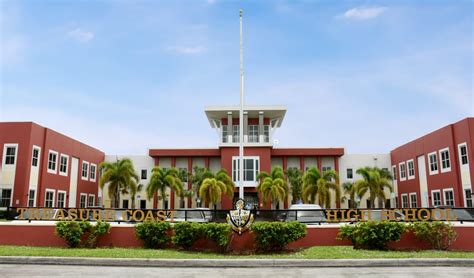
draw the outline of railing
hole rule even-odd
[[[250,210],[256,221],[297,221],[309,224],[335,223],[346,222],[352,223],[361,221],[376,220],[382,220],[408,222],[417,221],[430,221],[439,220],[443,221],[474,222],[474,208],[400,208],[396,209],[329,209],[269,210]],[[100,220],[109,222],[126,223],[135,223],[150,220],[177,222],[187,221],[192,222],[225,222],[230,210],[194,209],[177,209],[173,210],[163,209],[115,209],[93,208],[50,208],[40,207],[36,208],[18,207],[8,207],[6,220],[33,221],[85,220],[90,221]]]
[[[248,142],[251,143],[258,143],[259,136],[257,135],[249,135],[248,138]]]

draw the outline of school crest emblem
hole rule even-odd
[[[236,210],[231,210],[227,216],[227,220],[228,224],[232,227],[232,229],[240,235],[244,232],[248,230],[252,224],[254,220],[254,217],[250,210],[245,210],[245,201],[242,199],[240,199],[236,201],[235,206]]]

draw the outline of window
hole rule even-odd
[[[259,141],[258,126],[259,125],[250,125],[248,126],[249,130],[249,136],[248,141],[254,143]]]
[[[405,162],[403,162],[399,164],[400,174],[400,181],[402,181],[406,180],[406,166]]]
[[[441,163],[441,171],[442,173],[450,171],[451,169],[450,161],[449,150],[448,148],[444,149],[439,151],[440,155]]]
[[[32,155],[32,164],[31,164],[33,167],[37,167],[39,162],[39,155],[40,151],[39,147],[34,146],[33,148]]]
[[[122,208],[129,208],[129,200],[123,200],[122,203]],[[167,208],[168,208],[167,204],[166,207]]]
[[[264,125],[264,142],[269,142],[269,136],[270,126],[268,125]]]
[[[222,141],[223,143],[227,143],[228,141],[228,134],[227,125],[222,125]]]
[[[439,190],[435,190],[437,191],[432,191],[432,204],[434,207],[441,206],[441,194]]]
[[[410,193],[410,207],[412,208],[416,208],[417,206],[417,197],[416,193]]]
[[[402,199],[402,208],[407,208],[409,207],[409,203],[408,196],[407,194],[403,194],[401,195]]]
[[[414,179],[415,177],[414,161],[413,160],[409,160],[408,162],[407,160],[408,172],[408,179]]]
[[[465,207],[473,207],[472,196],[472,190],[470,189],[466,189],[464,190],[465,194]]]
[[[65,207],[66,193],[65,191],[59,191],[58,189],[57,206],[59,208],[63,208]]]
[[[256,178],[259,172],[259,158],[257,157],[244,157],[244,182],[256,182]],[[235,182],[239,181],[239,173],[240,167],[239,169],[240,164],[239,157],[233,157],[233,164],[232,173],[233,181]]]
[[[146,202],[148,201],[144,200],[140,200],[140,209],[146,209]]]
[[[80,208],[85,208],[86,206],[86,204],[87,194],[81,193],[80,196]]]
[[[5,150],[5,165],[15,165],[16,153],[17,147],[13,145],[6,145]]]
[[[438,174],[438,168],[437,153],[435,152],[428,154],[429,160],[429,171],[430,175],[437,174]]]
[[[93,182],[97,181],[96,180],[96,164],[91,163],[90,166],[90,180]]]
[[[330,166],[324,166],[323,165],[322,170],[323,173],[332,169],[331,168]]]
[[[12,193],[12,189],[0,189],[0,207],[6,207],[11,206]]]
[[[459,151],[460,161],[461,165],[467,165],[468,163],[467,147],[466,143],[463,143],[458,145]]]
[[[35,205],[35,190],[31,189],[29,190],[28,199],[28,206],[30,207],[34,207]]]
[[[346,171],[347,172],[346,175],[347,179],[353,179],[353,169],[351,168],[347,168]]]
[[[142,180],[146,180],[147,178],[147,170],[146,169],[142,169],[141,172],[141,178]]]
[[[58,153],[54,151],[50,150],[49,152],[48,159],[48,172],[56,174],[57,170],[56,171],[57,167]]]
[[[81,176],[82,180],[87,180],[88,178],[89,163],[87,161],[83,161],[82,164],[82,169],[81,173],[82,172]]]
[[[239,134],[240,132],[239,127],[240,129],[239,125],[233,125],[233,142],[235,143],[239,142],[240,138],[239,140]]]
[[[454,207],[455,203],[454,202],[454,194],[452,189],[445,189],[444,191],[443,189],[444,195],[444,205],[449,206],[450,206]]]
[[[54,207],[54,199],[55,191],[53,190],[46,189],[45,202],[45,207],[50,207],[48,208]]]
[[[61,154],[60,157],[59,174],[65,176],[67,176],[68,168],[68,158],[70,157],[64,154]]]
[[[95,195],[93,194],[89,194],[88,199],[88,207],[93,207],[95,204]]]
[[[397,180],[397,176],[396,167],[395,165],[392,166],[392,170],[393,180],[397,181],[395,180]]]

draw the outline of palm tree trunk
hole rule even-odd
[[[120,195],[119,191],[116,191],[115,193],[114,204],[115,202],[114,206],[115,208],[119,208],[120,202]]]

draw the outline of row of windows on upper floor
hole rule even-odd
[[[232,139],[234,143],[239,142],[240,126],[238,125],[233,125],[232,128],[232,133],[230,134],[228,130],[228,126],[223,124],[222,129],[222,142],[227,144],[228,140],[228,135],[233,135],[232,136]],[[253,143],[258,143],[259,141],[259,126],[257,125],[249,125],[248,128],[248,142]],[[263,128],[264,142],[269,142],[270,125],[264,125]]]
[[[431,190],[431,205],[434,207],[438,207],[442,205],[452,207],[456,207],[454,196],[454,190],[451,188],[447,188],[442,190],[444,197],[442,201],[442,195],[440,189],[436,190]],[[417,203],[417,195],[416,191],[411,193],[405,193],[401,194],[402,202],[402,208],[415,208],[419,207]],[[464,207],[473,207],[472,193],[472,189],[464,189]]]
[[[47,172],[51,174],[57,174],[59,169],[59,175],[64,176],[68,176],[69,160],[69,156],[63,153],[59,154],[58,152],[53,150],[49,150],[48,155]],[[18,148],[18,144],[5,144],[4,148],[4,152],[3,165],[8,165],[12,166],[16,164]],[[86,161],[82,161],[81,174],[81,180],[88,180],[94,182],[96,181],[97,171],[97,165]],[[39,167],[41,148],[37,146],[33,146],[32,155],[31,166],[36,168]]]
[[[449,148],[445,148],[438,151],[432,152],[428,154],[428,159],[429,175],[435,175],[439,173],[439,172],[444,173],[451,171],[451,166],[450,153]],[[400,181],[415,179],[415,173],[414,160],[412,159],[405,162],[406,161],[398,163],[399,169],[399,173]],[[463,143],[458,145],[459,155],[459,161],[461,165],[468,165],[469,163],[467,148],[467,143]],[[397,178],[397,174],[396,165],[392,165],[392,171],[395,180]],[[440,163],[438,163],[438,152],[440,159]],[[406,172],[408,167],[408,173]]]

